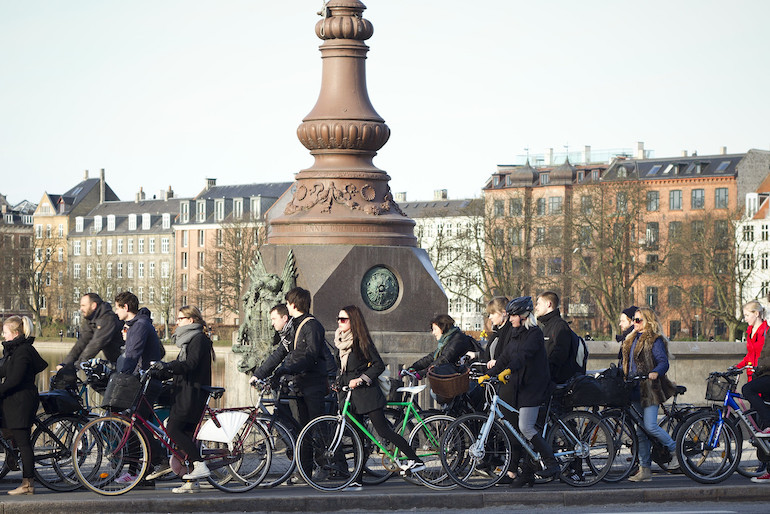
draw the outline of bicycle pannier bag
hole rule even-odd
[[[104,395],[102,407],[114,410],[122,410],[127,409],[132,406],[141,388],[140,380],[136,376],[123,373],[111,373]]]
[[[604,394],[601,386],[598,380],[592,376],[578,375],[570,384],[567,391],[564,395],[562,400],[564,405],[570,407],[593,406],[602,405],[604,398]]]
[[[67,390],[54,390],[52,391],[40,393],[40,402],[46,414],[52,415],[59,414],[72,414],[77,412],[82,409],[81,403],[75,394]]]

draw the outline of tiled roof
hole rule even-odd
[[[407,202],[399,203],[399,206],[406,215],[411,218],[430,217],[438,214],[443,215],[463,215],[462,210],[470,205],[473,199],[460,199],[458,200],[437,200],[427,201]]]
[[[732,154],[728,155],[695,156],[648,159],[624,159],[615,161],[603,176],[603,180],[612,180],[638,177],[641,180],[651,180],[733,176],[737,175],[737,165],[744,158],[745,154]]]
[[[193,199],[240,198],[248,198],[260,196],[264,198],[271,198],[276,199],[288,189],[294,182],[279,182],[277,183],[259,183],[228,185],[221,185],[215,186],[203,191]]]

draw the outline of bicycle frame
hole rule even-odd
[[[753,418],[746,416],[745,411],[745,400],[740,393],[734,392],[732,386],[728,389],[724,400],[722,406],[714,406],[718,419],[717,423],[712,428],[708,443],[713,449],[721,434],[722,427],[725,421],[724,416],[735,417],[739,419],[749,429],[753,436],[755,436],[760,430]],[[755,441],[762,449],[766,454],[770,454],[770,440],[764,438],[754,437]]]

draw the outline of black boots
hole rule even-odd
[[[553,450],[547,443],[540,434],[536,434],[530,441],[535,450],[539,453],[546,467],[544,470],[534,472],[539,476],[543,478],[549,478],[559,474],[561,470],[553,454]]]

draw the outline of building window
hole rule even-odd
[[[751,271],[754,267],[754,255],[750,253],[746,253],[742,255],[741,264],[743,271]]]
[[[199,222],[204,222],[206,218],[206,200],[197,200],[196,203],[196,220]]]
[[[154,254],[155,252],[155,238],[149,238],[149,252],[150,254]]]
[[[59,262],[63,262],[64,250],[64,249],[60,247],[60,248],[57,249],[57,261]]]
[[[161,278],[169,278],[169,263],[167,262],[162,262],[161,265]]]
[[[111,262],[107,264],[107,278],[112,278],[113,272],[113,262],[112,264]]]
[[[225,208],[224,199],[215,199],[215,221],[223,221],[224,217]]]
[[[128,219],[128,230],[136,230],[137,226],[137,219],[136,214],[129,214]]]
[[[645,294],[645,302],[648,307],[654,309],[656,308],[658,300],[658,288],[654,286],[647,286]]]
[[[503,216],[504,214],[504,201],[502,200],[495,200],[493,204],[494,214],[496,216]]]
[[[203,247],[204,245],[205,235],[205,231],[203,230],[198,230],[198,245],[199,247]]]
[[[592,198],[589,196],[581,196],[581,213],[584,214],[591,214],[592,212]]]
[[[73,255],[77,256],[81,255],[81,241],[74,241],[73,244]]]
[[[682,306],[682,290],[678,287],[668,287],[668,306],[676,308]]]
[[[648,222],[646,225],[645,242],[647,247],[657,247],[659,240],[659,226],[658,222]]]
[[[150,279],[154,279],[155,277],[155,262],[151,261],[149,264],[148,274]]]
[[[96,241],[96,254],[98,255],[102,255],[103,241],[100,239]]]
[[[670,240],[678,238],[682,235],[682,222],[678,221],[669,222],[668,231],[668,236]]]
[[[170,227],[170,215],[169,213],[166,213],[162,214],[162,228],[165,229],[169,229]]]
[[[563,199],[560,197],[549,197],[548,201],[549,203],[549,213],[552,215],[558,215],[562,214],[563,210]]]
[[[137,293],[137,298],[139,303],[143,303],[144,301],[144,289],[141,285],[140,287],[139,285]]]
[[[752,225],[745,225],[743,228],[743,241],[746,242],[753,242],[754,240],[754,226]]]
[[[691,209],[705,209],[705,193],[704,189],[693,189],[691,193]]]
[[[107,255],[112,255],[113,251],[113,241],[112,239],[108,239],[106,242],[106,251]]]
[[[759,296],[761,298],[766,298],[770,292],[770,282],[766,281],[762,281]]]
[[[235,219],[241,219],[243,216],[243,199],[239,198],[233,200],[233,215]]]
[[[197,275],[198,289],[199,291],[203,291],[205,287],[204,279],[204,275],[203,274],[199,274]]]
[[[202,252],[198,252],[198,267],[199,269],[203,269],[204,267],[204,252],[200,251]]]
[[[130,279],[134,278],[134,272],[133,274],[134,267],[132,262],[128,262],[130,263],[127,263],[127,278]]]
[[[107,230],[110,231],[114,231],[115,229],[115,215],[111,214],[107,216]]]
[[[64,228],[63,224],[59,224],[58,227],[58,237],[60,238],[64,237]]]
[[[669,210],[682,210],[682,190],[673,190],[669,192]]]
[[[180,203],[180,207],[181,221],[182,223],[186,223],[189,222],[189,202],[185,201]]]
[[[761,240],[764,241],[768,241],[768,225],[766,224],[762,224],[761,227]]]
[[[76,232],[83,232],[84,222],[84,221],[83,217],[79,216],[77,217],[76,218]]]
[[[138,241],[138,253],[143,255],[144,251],[145,242],[144,238],[139,238]]]
[[[521,198],[511,198],[509,201],[509,212],[511,216],[521,216],[523,212],[523,203]]]
[[[181,252],[181,268],[183,269],[187,269],[188,267],[188,253],[186,252]]]
[[[728,188],[715,188],[715,208],[720,209],[728,209]]]
[[[169,252],[169,238],[167,237],[163,237],[165,238],[161,238],[161,253],[164,254],[168,254]]]
[[[540,185],[547,185],[551,182],[550,181],[549,173],[540,173],[539,178],[540,176]]]
[[[36,225],[35,230],[35,235],[37,239],[42,239],[43,235],[43,229],[42,225]]]
[[[185,230],[182,231],[181,246],[186,249],[189,245],[189,231]]]
[[[621,213],[626,213],[628,209],[627,197],[627,193],[623,191],[616,193],[616,212]]]
[[[556,257],[549,260],[549,275],[558,275],[562,273],[562,258]]]
[[[128,238],[127,241],[127,254],[133,254],[134,248],[134,242],[133,238]]]
[[[87,263],[86,268],[86,277],[87,279],[91,279],[92,277],[92,272],[93,266],[92,268],[92,263]]]
[[[223,264],[223,253],[221,252],[217,252],[216,263],[216,267],[218,268],[222,268]]]
[[[143,213],[142,216],[142,230],[149,230],[151,226],[151,215],[148,213]]]
[[[657,254],[647,254],[646,257],[647,270],[652,273],[658,272],[658,265],[659,259]]]
[[[659,191],[647,191],[647,211],[659,211]]]
[[[539,276],[545,276],[545,259],[539,257],[536,261],[536,274]]]
[[[119,255],[123,254],[123,249],[124,243],[123,239],[118,239],[117,242],[117,254]]]
[[[545,227],[537,227],[536,230],[536,236],[535,240],[536,244],[543,244],[545,243],[546,233]]]
[[[93,241],[91,240],[87,240],[86,243],[86,255],[90,256],[92,253]]]
[[[760,265],[762,270],[766,270],[768,269],[769,259],[769,253],[765,252],[761,254],[760,261]]]
[[[81,277],[81,264],[79,263],[74,263],[73,266],[73,278],[76,279],[80,279]]]
[[[544,198],[538,198],[536,201],[536,214],[540,216],[545,215],[546,213],[546,199]]]
[[[139,262],[137,271],[139,280],[144,278],[144,271],[145,265],[144,267],[144,262]]]
[[[216,229],[216,245],[219,246],[223,246],[223,230],[221,229]],[[432,236],[432,225],[428,225],[428,227],[429,231],[428,236]]]

